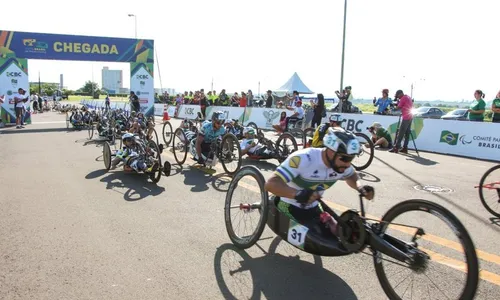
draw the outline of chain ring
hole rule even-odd
[[[344,248],[350,252],[358,252],[364,248],[367,234],[364,224],[363,220],[356,211],[352,210],[348,210],[341,214],[340,218],[338,234],[339,239]]]

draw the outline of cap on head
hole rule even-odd
[[[376,128],[377,129],[382,127],[382,126],[379,122],[375,122],[370,126]]]

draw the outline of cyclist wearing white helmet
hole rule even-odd
[[[196,151],[197,157],[194,158],[201,164],[204,164],[205,162],[204,156],[207,156],[211,149],[211,143],[225,134],[225,129],[222,125],[224,124],[224,113],[220,111],[217,111],[212,114],[211,121],[205,121],[202,125],[196,140]]]
[[[340,128],[329,128],[323,139],[324,148],[306,148],[293,153],[278,167],[272,176],[265,184],[265,189],[279,198],[277,208],[299,223],[313,222],[315,224],[326,214],[317,200],[321,198],[325,190],[331,187],[339,180],[343,180],[352,188],[360,192],[370,201],[374,196],[374,188],[361,183],[355,170],[350,163],[360,150],[360,145],[355,135]],[[336,230],[330,227],[333,234]],[[331,216],[327,217],[332,220]]]
[[[140,144],[136,142],[136,136],[132,133],[125,133],[122,137],[122,141],[124,146],[123,149],[119,150],[116,154],[115,158],[112,160],[111,167],[113,170],[122,160],[126,166],[124,168],[129,171],[134,170],[137,172],[151,172],[155,171],[158,167],[158,162],[156,159],[153,165],[148,168],[143,158],[140,157],[139,153],[147,151]]]
[[[323,145],[323,138],[325,135],[328,129],[331,128],[341,127],[342,119],[341,115],[339,114],[331,114],[329,118],[329,122],[323,124],[319,126],[318,127],[315,132],[313,136],[313,139],[307,142],[308,146],[317,147],[322,147]]]
[[[243,130],[244,139],[240,142],[241,154],[244,155],[246,154],[259,157],[261,159],[268,159],[276,157],[275,153],[266,147],[265,145],[261,144],[256,136],[256,130],[252,127],[245,127]]]

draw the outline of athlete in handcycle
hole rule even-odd
[[[243,130],[243,138],[240,143],[241,152],[242,156],[247,154],[249,158],[259,160],[276,159],[280,162],[284,161],[289,155],[298,149],[295,139],[291,134],[285,133],[280,136],[276,142],[274,142],[268,139],[261,133],[257,134],[257,130],[252,127],[245,127]],[[291,140],[293,149],[288,148],[286,140]]]
[[[369,200],[374,198],[375,192],[374,188],[361,182],[351,162],[360,150],[361,146],[355,135],[340,128],[329,128],[323,139],[324,148],[309,148],[298,151],[286,159],[267,181],[259,170],[253,166],[245,166],[234,175],[227,192],[225,204],[225,220],[227,232],[233,244],[242,249],[249,248],[259,240],[266,225],[276,234],[291,245],[308,253],[321,256],[342,256],[361,252],[373,256],[376,274],[383,289],[389,299],[403,299],[410,284],[413,290],[413,277],[399,291],[398,287],[402,280],[413,274],[426,280],[434,277],[420,274],[437,269],[440,285],[433,282],[428,287],[408,292],[416,299],[429,299],[432,290],[432,299],[445,295],[446,299],[473,299],[477,289],[479,272],[478,261],[474,245],[467,231],[460,221],[448,209],[429,201],[414,199],[400,202],[387,211],[381,220],[367,217],[364,210],[363,197]],[[451,270],[466,275],[455,278],[443,272],[442,268],[450,265],[444,262],[439,253],[434,252],[428,241],[433,235],[426,236],[428,230],[447,230],[461,242],[455,244],[458,256],[465,259],[465,263],[459,262],[461,271]],[[353,189],[358,191],[360,196],[360,212],[352,209],[345,210],[339,217],[322,199],[324,192],[339,180],[343,180]],[[235,189],[246,189],[242,194],[254,195],[254,202],[232,203],[242,197],[233,197]],[[248,228],[248,223],[242,224],[237,218],[247,218],[253,214],[259,218],[258,222],[249,222],[256,229]],[[411,226],[393,222],[394,218],[403,222],[417,221],[418,226]],[[410,216],[399,217],[408,212],[416,212],[422,215],[416,220]],[[405,270],[387,270],[388,266],[403,267]],[[435,217],[428,223],[421,218],[426,216]],[[259,190],[254,190],[250,182],[257,182]],[[455,283],[462,278],[466,279],[462,286]],[[238,234],[240,229],[245,231],[249,229],[251,233]],[[446,288],[451,288],[449,292],[442,292]],[[441,266],[430,265],[435,262]],[[425,224],[429,229],[422,229]],[[372,252],[364,251],[367,247]],[[275,194],[270,198],[268,193]],[[400,275],[393,278],[394,273]],[[458,293],[457,297],[452,295]]]
[[[316,129],[312,128],[308,128],[304,131],[305,139],[304,148],[313,147],[323,147],[323,138],[330,127],[331,128],[341,128],[342,118],[341,114],[331,114],[329,118],[329,122],[324,123],[317,127]],[[371,139],[365,134],[360,132],[356,132],[352,134],[354,134],[364,147],[361,148],[358,157],[367,157],[367,161],[363,164],[356,161],[353,165],[356,170],[359,171],[363,170],[369,167],[374,157],[374,145]]]
[[[194,160],[200,165],[204,167],[214,167],[220,159],[224,169],[227,173],[231,174],[237,171],[241,165],[241,152],[238,140],[233,134],[225,133],[224,125],[224,113],[219,111],[213,113],[210,121],[204,122],[196,135],[184,128],[177,128],[173,137],[173,148],[174,156],[178,164],[181,165],[186,161],[188,151],[192,155]],[[237,166],[235,170],[229,170],[227,164],[237,160]],[[238,151],[238,158],[233,153],[234,149]]]

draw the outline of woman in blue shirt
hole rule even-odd
[[[382,98],[380,98],[377,100],[373,99],[374,106],[378,106],[378,108],[375,114],[379,114],[383,115],[388,114],[389,107],[392,103],[392,100],[388,97],[389,91],[388,89],[383,89],[382,94]]]

